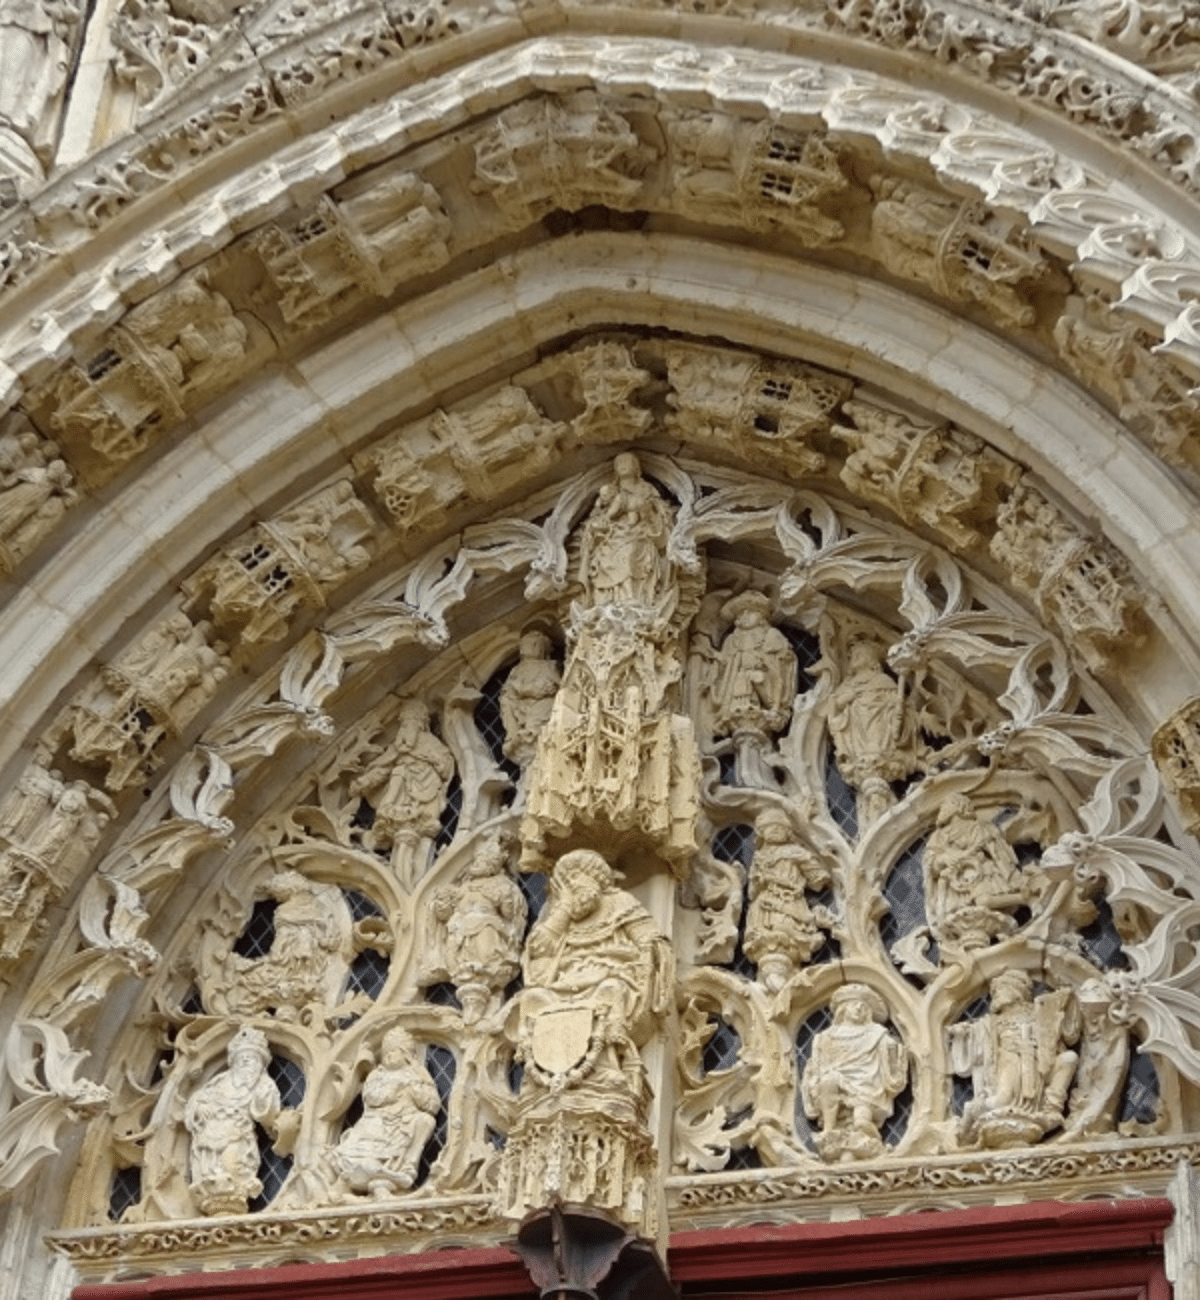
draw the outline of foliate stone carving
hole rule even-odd
[[[331,1156],[332,1164],[351,1200],[364,1193],[374,1200],[388,1199],[410,1188],[417,1179],[419,1160],[435,1128],[441,1101],[437,1090],[419,1056],[419,1049],[408,1030],[397,1027],[384,1034],[378,1058],[361,1087],[362,1114],[354,1124],[343,1132]]]
[[[208,287],[203,271],[185,278],[131,310],[103,339],[100,347],[87,361],[70,363],[34,401],[61,437],[86,482],[101,482],[120,466],[144,450],[153,438],[171,428],[242,375],[251,359],[250,330],[222,294]]]
[[[690,439],[727,445],[750,461],[798,475],[815,474],[824,468],[825,458],[812,444],[813,436],[829,430],[832,412],[849,393],[851,386],[839,377],[793,363],[777,362],[752,355],[674,345],[667,350],[669,381],[667,428]]]
[[[44,930],[46,910],[64,894],[88,859],[115,810],[111,800],[82,781],[66,782],[59,771],[49,769],[35,758],[0,805],[0,964],[9,965],[24,955]]]
[[[919,769],[915,718],[908,702],[905,678],[891,676],[884,668],[884,647],[866,634],[853,637],[848,650],[848,672],[830,693],[827,718],[829,731],[840,773],[858,793],[857,814],[860,827],[869,826],[896,801],[890,783],[904,780]]]
[[[897,412],[858,400],[845,403],[842,410],[854,421],[853,427],[837,423],[831,431],[852,448],[839,476],[852,492],[888,507],[910,526],[926,526],[941,534],[953,548],[962,550],[977,545],[993,519],[1000,488],[1014,484],[1020,470],[969,434],[942,426],[918,423]]]
[[[351,793],[366,797],[374,811],[368,839],[373,849],[390,849],[390,863],[399,880],[410,886],[424,872],[433,838],[438,832],[450,782],[455,770],[454,756],[446,744],[431,732],[428,707],[419,699],[406,699],[400,706],[394,736],[384,745],[367,752],[364,770],[351,784]]]
[[[781,228],[809,247],[835,242],[844,234],[842,224],[821,210],[820,203],[849,188],[835,151],[818,135],[801,135],[770,122],[755,124],[717,112],[689,111],[671,114],[666,120],[671,147],[672,180],[678,206],[686,216],[763,231]]]
[[[827,908],[809,903],[805,892],[822,890],[831,883],[830,867],[799,841],[791,818],[781,810],[769,809],[760,815],[756,824],[755,847],[750,866],[744,942],[744,952],[756,964],[760,981],[769,992],[778,993],[796,972],[807,963],[826,941],[826,931],[834,922]]]
[[[643,174],[657,153],[642,141],[624,115],[592,91],[581,91],[569,96],[533,98],[501,113],[475,144],[475,183],[478,190],[491,194],[509,224],[519,229],[557,209],[574,211],[593,203],[623,209],[633,207],[643,187]]]
[[[959,201],[905,180],[885,178],[876,181],[877,199],[872,215],[872,245],[886,268],[899,277],[927,284],[937,293],[953,300],[977,303],[1008,329],[1032,324],[1035,312],[1021,295],[1050,271],[1040,251],[1016,230],[1007,230],[976,200]]]
[[[432,520],[441,518],[448,507],[464,499],[481,501],[522,481],[528,473],[551,466],[558,456],[563,427],[543,416],[523,388],[508,384],[492,396],[465,410],[437,411],[422,429],[427,442],[414,442],[406,433],[363,458],[363,467],[373,476],[372,487],[397,529],[416,530]]]
[[[133,86],[144,113],[194,74],[210,57],[227,32],[223,26],[241,6],[226,0],[124,0],[111,21],[112,42],[117,53],[112,66],[118,79]],[[235,45],[224,52],[231,65],[248,61],[249,51]]]
[[[991,555],[1005,565],[1016,584],[1033,595],[1039,608],[1090,666],[1101,669],[1118,646],[1136,643],[1142,603],[1118,554],[1081,534],[1035,489],[1023,479],[996,513],[996,530],[990,543]]]
[[[92,687],[68,710],[67,721],[72,739],[70,755],[81,762],[106,768],[105,786],[112,791],[122,790],[136,778],[153,770],[161,760],[157,751],[164,740],[178,737],[206,704],[228,673],[230,661],[224,643],[212,639],[213,627],[206,621],[195,623],[183,612],[170,616],[112,664],[102,669]]]
[[[353,952],[352,919],[340,889],[289,869],[275,873],[265,884],[265,898],[274,902],[272,933],[269,949],[259,955],[245,956],[228,947],[230,935],[215,934],[218,949],[203,966],[199,983],[207,1005],[224,1014],[244,1019],[269,1013],[282,1022],[319,1017],[339,1004]]]
[[[562,674],[554,658],[552,642],[544,632],[533,630],[522,633],[519,644],[520,658],[508,675],[500,694],[500,714],[505,731],[504,754],[524,770],[533,761],[539,738],[550,719],[556,695],[561,684]]]
[[[23,418],[16,417],[0,422],[0,572],[8,573],[51,532],[63,515],[79,499],[72,472],[61,457],[56,443],[41,439]]]
[[[321,199],[315,209],[288,224],[273,223],[256,232],[251,241],[278,293],[279,310],[288,323],[304,328],[322,323],[334,313],[341,298],[352,289],[386,298],[403,280],[438,268],[448,262],[451,227],[436,190],[412,172],[385,176],[352,197]]]
[[[907,1054],[899,1039],[885,1027],[889,1011],[880,995],[863,984],[846,984],[832,995],[833,1023],[814,1037],[810,1056],[801,1081],[803,1105],[807,1114],[821,1122],[815,1140],[820,1157],[831,1162],[880,1156],[885,1148],[879,1131],[908,1080]]]
[[[979,1019],[950,1027],[951,1067],[956,1074],[970,1075],[975,1094],[962,1110],[961,1136],[964,1143],[990,1148],[1003,1148],[1033,1143],[1062,1124],[1064,1107],[1079,1055],[1071,1047],[1079,1040],[1080,1024],[1077,1000],[1070,990],[1034,994],[1031,978],[1024,970],[1008,970],[992,978],[990,1011]]]
[[[1152,741],[1152,751],[1155,763],[1168,788],[1174,796],[1188,831],[1195,835],[1200,829],[1200,695],[1186,702],[1156,729]]]
[[[679,635],[690,612],[685,569],[698,567],[674,540],[675,512],[641,473],[638,457],[627,453],[615,458],[613,479],[604,485],[579,531],[576,577],[582,596],[571,605],[566,668],[528,780],[525,818],[522,825],[523,865],[536,869],[549,838],[566,847],[578,828],[624,840],[641,838],[679,867],[693,851],[699,762],[691,720],[673,710],[683,665]]]
[[[508,874],[508,843],[498,834],[490,834],[479,843],[468,866],[454,883],[437,891],[432,902],[433,919],[439,932],[440,960],[426,973],[431,982],[447,978],[454,986],[467,1024],[473,1024],[498,1007],[506,989],[520,971],[520,949],[525,930],[527,912],[524,895]]]
[[[368,564],[374,520],[347,480],[323,490],[299,506],[256,526],[238,542],[217,553],[183,584],[189,599],[198,600],[207,593],[214,619],[222,629],[235,634],[241,646],[251,649],[286,636],[291,618],[302,608],[318,609],[324,606],[327,593]]]
[[[211,1215],[246,1213],[249,1201],[261,1194],[263,1186],[258,1176],[260,1155],[255,1126],[260,1125],[283,1146],[291,1126],[284,1120],[279,1089],[266,1070],[272,1053],[262,1032],[243,1026],[228,1043],[227,1054],[228,1068],[217,1073],[187,1099],[182,1119],[189,1135],[188,1186],[202,1214]]]
[[[551,878],[549,902],[529,935],[523,960],[524,987],[508,1020],[518,1059],[525,1065],[515,1120],[504,1151],[499,1202],[503,1214],[517,1218],[556,1199],[596,1206],[652,1237],[657,1227],[657,1160],[647,1122],[651,1092],[639,1050],[661,1026],[672,1000],[673,962],[669,944],[640,903],[620,888],[605,858],[590,850],[576,850],[558,859]]]
[[[630,441],[646,433],[654,422],[652,412],[637,405],[635,396],[639,390],[653,383],[654,375],[637,365],[628,345],[616,340],[605,340],[574,349],[565,358],[567,372],[574,378],[574,396],[584,408],[571,422],[574,433],[584,443]]]

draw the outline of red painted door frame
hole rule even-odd
[[[1042,1202],[1020,1206],[923,1213],[850,1222],[757,1227],[677,1234],[671,1241],[670,1276],[684,1297],[729,1298],[762,1295],[774,1300],[876,1300],[886,1290],[887,1300],[1171,1300],[1163,1266],[1162,1235],[1174,1215],[1169,1200]],[[456,1250],[336,1263],[181,1275],[75,1288],[73,1300],[360,1300],[528,1300],[537,1296],[519,1260],[504,1247],[475,1250]]]

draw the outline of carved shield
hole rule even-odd
[[[552,1074],[564,1073],[582,1061],[587,1051],[592,1031],[593,1010],[589,1005],[554,1009],[540,1011],[534,1021],[531,1040],[533,1060],[543,1070]]]

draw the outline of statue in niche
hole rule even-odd
[[[258,1177],[260,1154],[255,1128],[258,1123],[276,1139],[275,1150],[283,1154],[295,1135],[295,1112],[283,1112],[280,1092],[266,1070],[272,1054],[264,1034],[244,1025],[228,1044],[227,1054],[228,1068],[213,1077],[190,1097],[184,1111],[184,1123],[190,1137],[189,1188],[202,1215],[246,1214],[249,1201],[262,1193],[264,1187]]]
[[[775,808],[762,812],[756,824],[756,843],[749,874],[749,903],[746,914],[744,950],[757,967],[760,981],[772,994],[781,990],[789,978],[821,948],[826,937],[821,925],[830,926],[834,918],[823,908],[811,908],[805,897],[806,889],[818,890],[830,884],[830,871],[809,849],[796,842],[794,826],[787,814]]]
[[[410,889],[426,864],[430,842],[437,834],[455,764],[452,752],[430,729],[428,708],[421,700],[410,698],[401,703],[395,738],[351,785],[351,794],[366,796],[376,812],[370,835],[376,846],[391,841],[391,864],[401,882]]]
[[[580,848],[560,857],[551,876],[548,903],[528,936],[523,959],[524,990],[516,997],[507,1028],[525,1067],[517,1113],[504,1154],[501,1179],[502,1212],[515,1218],[554,1199],[596,1206],[644,1229],[653,1223],[652,1183],[657,1167],[647,1123],[650,1090],[639,1052],[662,1025],[673,995],[673,958],[670,946],[640,902],[618,887],[619,878],[600,853]]]
[[[800,1085],[805,1114],[820,1121],[821,1130],[813,1136],[820,1156],[829,1162],[877,1157],[885,1151],[880,1131],[907,1079],[907,1054],[901,1041],[886,1027],[889,1012],[881,996],[863,984],[850,984],[839,987],[830,1000],[834,1022],[816,1035]]]
[[[673,510],[641,476],[637,457],[627,454],[615,458],[615,480],[602,488],[593,510],[582,525],[574,571],[583,595],[571,603],[566,666],[527,781],[526,812],[521,829],[523,870],[545,870],[552,856],[546,842],[560,840],[559,852],[603,837],[621,849],[640,842],[664,857],[681,876],[694,852],[699,780],[699,760],[691,718],[676,710],[683,669],[681,633],[694,612],[702,583],[700,563],[685,543],[672,547]]]
[[[243,1017],[271,1010],[279,1021],[297,1021],[309,1007],[332,1007],[338,999],[351,957],[353,921],[341,890],[334,885],[311,880],[295,870],[287,870],[273,875],[267,884],[268,896],[279,901],[274,914],[274,937],[267,955],[254,960],[231,952],[227,969],[229,985],[226,996],[229,1012]]]
[[[669,581],[670,569],[666,551],[673,520],[670,508],[649,482],[642,478],[639,460],[631,453],[623,453],[614,459],[615,481],[603,486],[593,509],[583,524],[580,557],[580,573],[590,605],[653,605]]]
[[[1017,922],[1010,912],[1031,902],[1030,882],[1022,877],[1015,853],[1002,832],[985,815],[976,813],[969,797],[958,792],[947,797],[939,808],[936,827],[929,837],[923,856],[926,907],[931,935],[943,949],[960,952],[983,948],[1015,931]]]
[[[552,656],[552,641],[543,631],[531,630],[522,634],[519,643],[520,658],[507,677],[499,697],[501,720],[505,730],[504,754],[525,771],[535,756],[538,738],[550,719],[555,697],[561,684],[561,673]]]
[[[960,1119],[960,1139],[970,1146],[997,1149],[1033,1143],[1062,1125],[1064,1105],[1079,1057],[1071,1046],[1079,1041],[1081,1026],[1079,1006],[1074,993],[1066,989],[1034,996],[1030,976],[1023,970],[1004,970],[991,981],[991,1013],[974,1021],[950,1027],[951,1068],[954,1074],[971,1076],[974,1092]]]
[[[889,783],[905,778],[918,769],[914,728],[903,681],[892,678],[883,668],[884,648],[876,641],[867,637],[857,637],[849,646],[849,671],[831,693],[827,720],[838,766],[843,777],[858,792],[857,813],[860,829],[875,822],[896,801]]]
[[[506,840],[496,832],[482,838],[469,864],[454,883],[437,891],[432,902],[432,914],[441,932],[442,963],[434,977],[444,973],[455,986],[466,1024],[473,1024],[499,1005],[505,989],[518,974],[527,910],[523,893],[508,873]]]
[[[332,1155],[333,1166],[350,1195],[365,1193],[377,1201],[410,1189],[417,1179],[421,1155],[434,1132],[441,1103],[438,1092],[420,1056],[419,1047],[405,1028],[397,1027],[385,1033],[377,1062],[366,1077],[362,1090],[363,1113],[357,1122],[342,1134]]]
[[[739,783],[761,788],[773,784],[766,754],[771,735],[781,731],[788,725],[797,688],[798,668],[795,654],[785,635],[769,623],[770,601],[763,593],[751,590],[728,601],[721,614],[734,620],[734,627],[726,637],[717,656],[712,691],[715,736],[733,736],[736,748]]]

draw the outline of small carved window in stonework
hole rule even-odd
[[[853,791],[845,781],[839,769],[831,745],[827,751],[825,782],[827,803],[831,817],[848,839],[856,838],[858,830],[856,798]]]
[[[959,250],[960,259],[964,264],[977,267],[985,273],[990,270],[992,263],[992,257],[990,251],[976,240],[968,239],[962,244]]]
[[[763,197],[771,199],[781,196],[785,198],[790,197],[793,191],[793,179],[785,174],[770,172],[763,172],[760,182],[760,190]]]
[[[267,955],[273,943],[275,934],[274,918],[278,903],[276,899],[265,899],[255,902],[248,923],[233,946],[233,950],[237,955],[250,959],[258,959]]]
[[[788,381],[775,378],[768,378],[763,381],[760,391],[763,399],[774,402],[785,403],[790,399],[794,386]]]
[[[240,556],[239,561],[244,569],[249,573],[254,574],[261,589],[268,595],[275,595],[292,587],[292,577],[283,565],[277,562],[273,551],[265,543],[257,542],[251,549]],[[271,565],[270,572],[264,571]]]
[[[488,748],[493,760],[513,782],[513,787],[503,793],[501,801],[504,806],[509,806],[515,794],[515,787],[520,778],[520,767],[504,754],[505,731],[500,713],[500,694],[514,665],[508,664],[494,672],[481,689],[481,697],[474,710],[474,722]]]
[[[453,1053],[447,1048],[438,1044],[430,1044],[426,1049],[425,1066],[439,1094],[440,1104],[434,1131],[422,1154],[415,1187],[425,1182],[430,1169],[445,1145],[448,1128],[448,1104],[456,1073],[456,1060]]]
[[[1160,1085],[1157,1071],[1152,1057],[1137,1050],[1137,1042],[1133,1039],[1130,1062],[1123,1088],[1121,1102],[1117,1118],[1120,1123],[1152,1124],[1158,1115],[1160,1100]]]
[[[155,726],[155,718],[144,708],[133,702],[123,713],[118,723],[118,728],[122,734],[135,740],[143,736]]]
[[[974,1097],[974,1087],[971,1078],[954,1075],[952,1079],[951,1108],[953,1115],[961,1117],[966,1106]],[[984,995],[974,1000],[965,1007],[957,1023],[963,1023],[980,1019],[989,1013],[991,1004],[990,996]]]
[[[834,1022],[829,1008],[821,1008],[808,1017],[798,1028],[795,1046],[795,1059],[798,1078],[802,1078],[811,1054],[815,1036]],[[801,1097],[798,1090],[795,1107],[795,1123],[797,1136],[810,1150],[816,1150],[813,1138],[813,1126],[804,1111]]]
[[[742,1045],[741,1039],[734,1027],[716,1016],[710,1016],[709,1021],[717,1027],[704,1048],[702,1056],[702,1068],[705,1076],[717,1071],[731,1069],[735,1065]]]
[[[328,225],[322,216],[314,215],[299,223],[295,228],[294,233],[297,243],[304,244],[310,242],[324,235],[328,230]]]
[[[447,801],[440,817],[440,829],[434,841],[435,852],[452,841],[456,833],[463,802],[463,791],[460,778],[457,773],[452,777],[447,793]]]
[[[119,1222],[126,1211],[141,1200],[142,1190],[142,1168],[138,1165],[114,1171],[110,1189],[108,1216],[113,1222]]]
[[[773,160],[779,160],[794,164],[800,164],[803,160],[804,145],[802,141],[794,139],[784,139],[777,136],[769,140],[767,148],[767,156]]]
[[[87,375],[93,382],[98,380],[116,368],[121,362],[120,356],[115,352],[106,348],[90,360],[87,367]]]
[[[260,1162],[257,1174],[263,1188],[259,1196],[250,1201],[248,1207],[251,1212],[256,1212],[268,1206],[282,1188],[292,1168],[293,1156],[278,1154],[273,1148],[273,1140],[261,1126],[256,1123],[255,1127],[260,1155]],[[275,1054],[267,1065],[267,1072],[276,1085],[284,1108],[296,1108],[302,1103],[306,1088],[303,1072],[297,1064],[284,1057]]]

